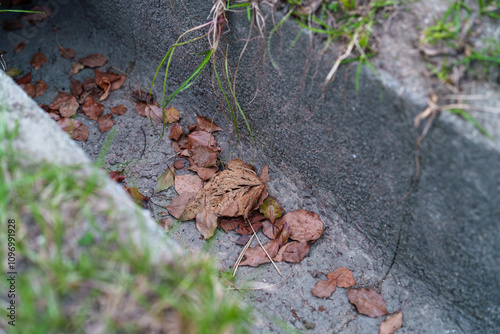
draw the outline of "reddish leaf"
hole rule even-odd
[[[83,65],[87,67],[94,68],[98,67],[103,66],[106,64],[107,60],[103,55],[99,53],[94,53],[96,54],[91,54],[83,58],[79,59],[79,62]]]
[[[212,166],[216,163],[217,157],[217,151],[213,150],[212,148],[204,146],[195,146],[192,150],[192,154],[191,156],[196,164],[202,167],[208,167]]]
[[[261,264],[270,262],[268,255],[272,258],[274,258],[278,252],[279,246],[278,240],[270,241],[263,245],[267,252],[266,254],[260,245],[260,244],[254,247],[249,247],[244,255],[244,260],[240,262],[240,266],[246,266],[244,265],[255,267]]]
[[[266,237],[273,240],[276,239],[276,238],[283,227],[283,219],[280,218],[276,220],[274,224],[273,224],[268,220],[263,221],[262,226],[262,231]]]
[[[136,187],[128,187],[124,186],[125,189],[129,194],[136,204],[146,207],[144,201],[148,200],[148,197],[144,196]]]
[[[173,148],[174,152],[178,153],[178,155],[181,151],[181,150],[178,143],[174,141],[172,142],[171,143],[171,147]]]
[[[41,67],[41,66],[45,64],[47,60],[47,57],[42,53],[38,52],[36,53],[35,53],[30,63],[36,71],[37,70]]]
[[[65,132],[71,134],[73,133],[73,131],[82,125],[82,122],[78,120],[69,118],[61,118],[60,120],[55,123]]]
[[[32,25],[33,25],[38,22],[41,22],[47,19],[51,16],[52,12],[52,11],[49,7],[45,6],[36,6],[32,8],[31,7],[31,11],[35,11],[44,12],[42,13],[30,13],[23,16],[23,20],[25,20],[31,24]]]
[[[100,96],[99,101],[99,102],[107,99],[111,90],[111,84],[109,79],[105,77],[102,77],[99,83],[99,87],[103,89],[104,91],[104,93]]]
[[[89,133],[88,127],[85,125],[83,124],[77,128],[72,134],[71,137],[73,140],[80,141],[87,141]]]
[[[173,164],[173,167],[176,169],[183,169],[185,164],[184,160],[182,159],[176,159]]]
[[[75,97],[69,94],[64,92],[60,92],[55,98],[53,103],[49,107],[54,110],[58,110],[62,117],[70,117],[76,114],[78,109],[79,105]]]
[[[235,218],[221,218],[220,221],[220,226],[226,233],[229,231],[233,231],[237,229],[240,225],[245,223],[244,219],[242,217],[239,217]]]
[[[179,197],[174,198],[166,208],[172,216],[176,218],[176,219],[180,219],[186,207],[186,206],[192,199],[196,194],[194,193],[184,193],[177,196]]]
[[[200,130],[205,131],[211,133],[213,132],[223,130],[211,121],[213,120],[203,116],[198,116],[197,119],[197,124]]]
[[[386,319],[381,323],[379,331],[379,334],[393,334],[398,330],[401,328],[403,321],[403,317],[402,310],[398,310],[398,311],[386,317]]]
[[[276,219],[282,216],[284,210],[280,203],[274,198],[272,197],[268,197],[259,208],[260,212],[264,214],[264,216],[268,218],[273,224]]]
[[[27,74],[21,77],[14,80],[18,85],[31,83],[32,78],[31,69],[30,72]]]
[[[272,259],[278,262],[283,261],[293,263],[297,263],[303,260],[308,253],[310,249],[310,245],[306,243],[296,242],[298,241],[294,241],[284,245],[284,246],[280,248],[278,254]]]
[[[35,97],[38,97],[44,94],[47,89],[47,85],[45,81],[41,80],[37,80],[35,86]]]
[[[77,80],[70,78],[70,83],[71,81],[70,87],[70,91],[73,96],[78,97],[83,91],[83,86],[81,82]]]
[[[146,117],[146,112],[147,104],[143,102],[139,102],[136,104],[136,108],[135,108],[138,114],[143,117]]]
[[[20,52],[24,49],[26,45],[26,41],[22,41],[24,42],[19,43],[14,46],[14,54],[16,54]]]
[[[118,183],[124,180],[126,176],[122,175],[122,171],[111,171],[113,172],[108,172],[108,176],[113,180]]]
[[[105,114],[107,115],[100,116],[98,119],[98,127],[101,132],[106,132],[108,131],[114,126],[115,122],[113,119],[113,115],[111,114]]]
[[[218,219],[217,215],[205,207],[201,212],[196,215],[196,227],[202,235],[205,240],[213,236],[214,232],[217,227],[217,219]]]
[[[388,313],[386,308],[386,304],[383,298],[380,294],[373,290],[369,289],[360,288],[358,289],[348,289],[348,297],[350,302],[355,305],[359,313],[366,315],[372,318],[376,318]]]
[[[206,167],[197,167],[197,169],[196,171],[198,175],[202,180],[206,181],[208,180],[217,172],[218,168],[214,166],[215,167],[204,168]]]
[[[174,183],[175,176],[175,172],[173,168],[171,167],[169,168],[168,168],[166,172],[162,174],[158,177],[156,191],[157,192],[170,188]]]
[[[203,186],[203,182],[198,176],[194,175],[179,175],[175,177],[175,189],[179,194],[188,193],[197,193]]]
[[[174,123],[171,128],[170,131],[169,138],[173,140],[178,140],[179,138],[183,133],[182,126],[178,123]]]
[[[126,79],[125,75],[121,75],[119,79],[118,80],[112,81],[111,85],[111,89],[112,91],[121,88],[124,83]]]
[[[111,72],[103,72],[96,70],[94,70],[95,76],[95,81],[97,85],[101,88],[106,91],[109,87],[110,90],[115,90],[121,87],[123,84],[125,80],[125,76],[117,73]],[[107,78],[107,80],[102,81],[104,80],[102,79]]]
[[[245,246],[247,244],[251,237],[251,235],[241,235],[237,240],[235,243],[238,245]]]
[[[111,112],[116,115],[123,115],[127,111],[127,107],[123,105],[118,105],[118,106],[111,108]]]
[[[72,59],[74,58],[76,54],[74,50],[71,48],[64,48],[61,46],[59,46],[60,56],[66,59]]]
[[[90,119],[95,120],[99,119],[98,118],[102,113],[104,109],[103,105],[94,101],[94,99],[90,96],[88,96],[82,106],[82,110],[86,116]]]
[[[317,214],[306,210],[297,210],[286,214],[283,218],[284,222],[288,224],[290,228],[291,232],[290,238],[297,241],[302,242],[308,242],[316,240],[320,237],[323,231],[323,223],[320,218]]]
[[[21,84],[20,86],[26,93],[26,94],[32,98],[34,97],[36,92],[35,90],[35,86],[33,84],[29,83],[25,84]]]
[[[330,297],[332,293],[336,291],[336,287],[347,288],[355,285],[355,281],[351,271],[349,269],[341,267],[336,269],[332,272],[327,275],[328,280],[319,281],[316,285],[312,291],[312,295],[319,297],[319,298]]]
[[[268,165],[265,165],[261,171],[261,173],[259,177],[264,183],[270,182],[269,169]]]
[[[150,92],[146,92],[139,89],[139,90],[131,92],[131,97],[137,101],[138,102],[142,102],[146,104],[153,104],[154,102],[154,95],[149,93]]]
[[[214,136],[211,134],[205,131],[195,131],[188,135],[188,141],[192,148],[193,147],[198,146],[202,146],[211,148],[215,150],[217,149],[217,144]]]
[[[155,122],[162,123],[163,123],[163,113],[161,107],[153,104],[146,108],[146,116],[151,120]],[[172,107],[164,109],[164,117],[165,123],[172,123],[176,122],[180,119],[180,115],[177,109]]]
[[[84,65],[79,62],[73,62],[71,68],[70,73],[74,75],[75,74],[79,73],[84,67]]]

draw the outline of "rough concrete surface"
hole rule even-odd
[[[419,134],[411,122],[425,101],[415,101],[397,91],[398,81],[380,83],[368,70],[362,74],[359,93],[354,90],[354,68],[342,66],[333,83],[324,88],[320,84],[336,58],[334,49],[321,53],[322,44],[305,32],[293,48],[288,48],[299,30],[292,21],[287,21],[272,40],[271,50],[280,70],[273,69],[267,57],[263,67],[258,57],[262,40],[254,39],[240,65],[237,83],[237,94],[249,117],[256,141],[256,167],[270,166],[269,193],[279,199],[287,212],[300,208],[318,212],[327,228],[323,237],[314,244],[308,257],[299,264],[278,264],[284,276],[279,276],[271,265],[239,269],[235,286],[259,288],[238,291],[257,308],[256,332],[290,332],[292,328],[311,333],[375,333],[382,320],[360,316],[348,301],[345,289],[339,289],[328,299],[313,298],[311,290],[324,273],[343,266],[352,270],[358,286],[374,288],[383,294],[391,313],[405,305],[402,333],[491,333],[500,332],[500,171],[500,154],[493,146],[465,137],[453,122],[437,122],[423,143],[420,153],[420,178],[415,187],[415,141]],[[144,194],[152,195],[159,175],[172,163],[174,154],[166,137],[154,147],[157,137],[148,120],[137,115],[127,87],[135,88],[135,80],[148,88],[159,61],[170,45],[187,29],[205,22],[212,4],[208,1],[173,3],[169,1],[66,1],[51,2],[57,8],[49,22],[20,31],[3,32],[0,38],[1,49],[10,51],[5,57],[9,67],[15,66],[27,72],[32,55],[38,51],[45,53],[50,60],[32,77],[45,80],[49,87],[68,90],[71,61],[59,57],[57,43],[75,49],[78,58],[97,52],[106,55],[109,65],[124,70],[133,62],[134,68],[123,88],[113,93],[104,104],[108,108],[124,103],[129,109],[124,116],[115,116],[117,133],[105,159],[108,170],[124,170],[129,186],[137,186]],[[171,102],[181,111],[181,124],[185,129],[195,122],[196,115],[216,116],[216,121],[224,130],[216,138],[231,151],[235,144],[235,135],[227,112],[212,86],[212,72],[207,68],[195,85]],[[172,237],[192,251],[207,250],[219,259],[222,268],[231,268],[242,248],[234,244],[237,235],[217,232],[212,242],[202,241],[193,223],[187,222],[175,227]],[[229,62],[234,69],[248,33],[246,14],[232,13],[228,15]],[[179,60],[171,71],[172,82],[177,85],[188,76],[201,60],[192,54],[207,47],[203,40],[191,50],[178,50]],[[76,143],[95,161],[107,135],[100,133],[95,123],[79,113],[77,118],[90,127],[89,141]],[[252,148],[246,135],[233,155],[251,161]],[[51,88],[35,102],[48,104],[58,92]],[[26,49],[13,57],[12,46],[23,40],[27,41]],[[80,80],[94,75],[87,68],[74,77]],[[153,211],[157,218],[164,209],[154,206]],[[155,197],[155,202],[164,206],[168,201]],[[172,198],[176,194],[170,189],[164,196]],[[382,76],[384,80],[396,80],[388,76]]]

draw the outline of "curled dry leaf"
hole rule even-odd
[[[111,108],[111,112],[116,115],[123,115],[127,111],[127,107],[123,105],[119,105],[115,107],[113,107]]]
[[[355,305],[359,313],[366,315],[372,318],[376,318],[388,313],[387,310],[385,301],[381,295],[375,291],[370,289],[358,288],[360,289],[348,289],[348,297],[350,302]]]
[[[70,74],[74,75],[80,72],[84,67],[84,65],[79,62],[73,62],[71,66]]]
[[[272,197],[267,197],[262,204],[259,209],[262,214],[270,220],[273,225],[275,221],[275,220],[280,217],[282,216],[284,210],[280,203],[274,198]]]
[[[187,205],[193,198],[196,194],[194,193],[184,193],[177,196],[179,197],[174,198],[166,208],[172,216],[176,218],[176,219],[180,219]]]
[[[37,80],[35,86],[35,97],[38,97],[44,94],[47,89],[47,85],[45,81],[41,80]]]
[[[61,57],[67,59],[73,59],[75,56],[76,55],[75,51],[71,48],[64,48],[61,46],[59,46],[59,49]]]
[[[297,263],[303,260],[307,255],[310,249],[310,245],[306,243],[296,242],[298,241],[292,241],[294,242],[287,243],[279,249],[278,254],[272,259],[277,262],[284,261],[292,263]]]
[[[173,140],[178,140],[179,138],[183,133],[182,126],[178,123],[174,123],[171,127],[169,135],[169,138]]]
[[[260,245],[260,244],[254,247],[249,247],[244,255],[244,260],[240,262],[239,266],[250,266],[254,267],[258,266],[262,264],[271,262],[268,255],[273,259],[278,253],[279,248],[279,244],[278,240],[272,240],[263,245],[267,252],[267,255]]]
[[[171,187],[174,183],[175,175],[175,170],[171,167],[167,169],[167,171],[159,176],[157,182],[156,192],[162,191],[167,189]]]
[[[23,16],[23,20],[25,20],[31,24],[32,25],[33,25],[38,22],[41,22],[48,19],[52,14],[52,10],[49,7],[45,6],[35,6],[30,10],[32,11],[36,11],[41,12],[43,13],[30,13]]]
[[[31,83],[32,79],[31,69],[30,72],[27,74],[19,78],[17,78],[14,80],[18,85]]]
[[[349,269],[341,267],[336,269],[332,272],[327,275],[328,280],[323,280],[318,282],[313,289],[312,292],[313,295],[320,298],[330,297],[332,293],[336,291],[336,287],[347,288],[355,285],[355,281],[351,271]]]
[[[203,131],[205,131],[211,133],[213,132],[223,130],[215,124],[212,120],[206,117],[202,116],[198,116],[197,119],[197,126]]]
[[[34,85],[30,83],[25,83],[27,84],[22,84],[20,85],[22,89],[26,92],[26,94],[32,98],[34,97],[36,93],[36,89]]]
[[[47,57],[42,53],[38,52],[34,54],[34,55],[30,62],[30,63],[36,71],[37,70],[43,65],[46,63],[47,59]]]
[[[104,77],[103,79],[102,77],[99,86],[101,88],[105,91],[104,92],[100,97],[98,102],[106,100],[109,96],[109,94],[111,90],[111,84],[108,78]]]
[[[102,72],[98,70],[94,70],[95,76],[95,81],[97,85],[101,88],[106,91],[109,85],[110,90],[115,90],[120,88],[123,84],[125,80],[125,76],[120,74],[108,71],[109,72]],[[101,81],[105,78],[109,80]]]
[[[381,324],[379,330],[379,334],[394,334],[398,330],[401,328],[403,321],[403,317],[402,310],[398,310],[398,311],[386,317],[386,318]]]
[[[103,105],[95,101],[94,100],[92,96],[88,96],[85,100],[82,106],[82,110],[86,116],[90,119],[95,120],[97,120],[99,116],[103,113],[104,107]]]
[[[323,231],[323,223],[320,218],[317,214],[306,210],[297,210],[286,214],[283,218],[284,222],[288,224],[290,228],[291,232],[290,238],[297,241],[302,242],[308,242],[317,240],[321,235]]]
[[[93,68],[100,67],[105,65],[107,61],[106,57],[99,53],[94,53],[96,54],[91,54],[83,58],[80,58],[79,61],[81,64],[87,67]]]
[[[82,122],[78,120],[69,118],[61,118],[60,120],[55,123],[65,132],[71,134],[73,133],[73,131],[82,125]]]
[[[214,232],[217,227],[217,222],[218,218],[217,215],[205,207],[201,212],[196,215],[196,227],[202,235],[205,240],[213,236]]]
[[[111,114],[105,114],[107,115],[100,116],[98,119],[98,127],[101,132],[106,132],[108,131],[114,126],[115,122],[113,119],[113,115]]]
[[[83,124],[76,129],[75,129],[71,135],[71,137],[73,140],[80,141],[87,141],[89,135],[89,131],[87,126]]]
[[[239,216],[248,217],[251,211],[262,203],[262,197],[267,197],[267,186],[263,184],[254,171],[240,159],[234,159],[229,162],[226,170],[220,172],[212,177],[197,194],[191,203],[186,207],[186,211],[183,215],[183,220],[188,220],[193,219],[206,205],[213,212],[220,216],[231,217],[235,217]]]
[[[179,194],[188,193],[197,193],[203,186],[203,182],[198,176],[194,175],[179,175],[175,177],[175,189]]]
[[[26,41],[22,41],[24,42],[19,43],[14,46],[14,54],[16,54],[20,52],[24,49],[26,45]]]
[[[83,86],[81,82],[77,80],[70,78],[70,83],[71,81],[70,87],[70,91],[73,96],[78,97],[83,91]]]

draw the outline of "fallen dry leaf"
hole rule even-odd
[[[23,73],[22,72],[21,70],[15,67],[12,67],[5,71],[6,74],[11,77],[16,77]]]
[[[379,334],[393,334],[398,330],[401,328],[403,321],[403,317],[402,310],[398,310],[398,311],[392,314],[387,316],[385,320],[381,323],[379,330]]]
[[[351,271],[349,269],[341,267],[336,269],[332,272],[327,275],[327,280],[318,281],[312,291],[313,295],[320,298],[330,297],[337,287],[347,288],[355,285],[355,281]]]
[[[214,232],[217,227],[217,222],[218,218],[217,215],[205,207],[201,212],[196,215],[196,227],[203,237],[206,240],[213,236]]]
[[[84,124],[83,124],[76,129],[75,129],[71,136],[72,139],[78,141],[87,141],[89,135],[89,131],[87,126]]]
[[[271,262],[269,258],[267,254],[272,258],[274,258],[278,253],[279,248],[279,244],[278,240],[272,240],[263,245],[267,252],[266,254],[260,245],[260,244],[254,247],[249,247],[244,255],[244,260],[240,262],[239,266],[250,266],[255,267],[261,264],[267,263]]]
[[[269,169],[268,165],[265,165],[261,171],[260,178],[264,183],[270,182]]]
[[[104,92],[100,97],[98,102],[103,101],[107,99],[111,90],[111,84],[108,78],[104,77],[103,79],[102,77],[99,86],[101,88],[105,91]]]
[[[64,92],[59,92],[57,96],[54,99],[53,103],[49,107],[53,110],[58,110],[62,117],[70,117],[76,114],[78,109],[79,105],[75,97],[68,93]]]
[[[130,92],[132,98],[138,102],[142,102],[146,104],[153,104],[154,100],[154,94],[147,92],[143,91],[139,89],[140,90],[132,91]]]
[[[146,203],[144,202],[148,200],[148,197],[144,196],[136,187],[128,187],[124,186],[125,189],[129,194],[136,204],[146,207]]]
[[[79,62],[73,62],[71,68],[70,72],[73,76],[74,75],[80,72],[84,67],[84,65]]]
[[[297,241],[302,242],[308,242],[317,240],[321,235],[323,231],[323,223],[320,218],[317,214],[306,210],[297,210],[286,214],[283,218],[284,222],[287,223],[290,228],[291,232],[290,238]]]
[[[264,220],[262,223],[262,231],[266,237],[267,237],[272,240],[276,239],[283,227],[283,219],[280,218],[276,220],[274,224],[273,224],[268,220]]]
[[[213,132],[223,130],[215,124],[212,120],[206,117],[202,116],[198,116],[197,119],[197,126],[203,131],[205,131],[211,133]]]
[[[19,43],[14,46],[14,54],[16,54],[20,52],[24,49],[26,45],[26,41],[22,41],[24,42]]]
[[[170,129],[169,138],[173,140],[178,140],[179,138],[183,133],[182,126],[178,123],[174,123]]]
[[[204,131],[195,131],[188,135],[188,143],[191,147],[192,157],[196,165],[203,167],[209,167],[215,164],[217,157],[218,148],[215,139],[211,133]]]
[[[146,117],[146,112],[147,104],[144,102],[138,102],[135,108],[138,114],[143,117]]]
[[[118,105],[118,106],[110,108],[112,113],[116,115],[123,115],[127,111],[127,107],[123,105]]]
[[[45,6],[34,6],[31,10],[31,11],[35,11],[44,12],[42,13],[30,13],[23,16],[23,20],[25,20],[31,24],[32,25],[33,25],[38,22],[41,22],[47,19],[52,15],[52,11],[49,7]]]
[[[177,196],[179,197],[174,198],[166,208],[172,216],[176,218],[176,219],[180,219],[181,216],[185,210],[186,207],[189,202],[193,199],[196,194],[197,193],[184,193]]]
[[[30,72],[27,74],[19,78],[17,78],[14,80],[18,85],[31,83],[32,79],[31,69]]]
[[[125,80],[125,76],[120,74],[108,71],[109,72],[102,72],[98,70],[94,70],[95,76],[95,81],[97,85],[101,88],[106,91],[108,89],[108,85],[110,90],[115,90],[120,88],[123,84]],[[108,80],[103,81],[104,78],[107,78]]]
[[[348,289],[348,297],[350,302],[355,305],[359,313],[366,315],[372,318],[376,318],[388,313],[387,311],[386,304],[383,298],[380,294],[373,290],[369,289],[360,288],[358,289]]]
[[[108,131],[114,126],[115,122],[113,119],[113,114],[107,114],[99,117],[97,123],[98,123],[98,127],[101,132],[106,132]]]
[[[262,221],[258,219],[261,217],[255,215],[252,213],[249,218],[250,223],[251,221],[252,227],[243,217],[227,218],[220,218],[220,226],[226,233],[229,231],[234,231],[241,235],[248,235],[253,234],[254,229],[256,233],[262,226]],[[253,226],[253,231],[252,229]]]
[[[239,216],[248,217],[251,211],[263,201],[263,196],[267,197],[267,186],[263,184],[251,167],[239,159],[234,159],[229,162],[226,170],[220,172],[213,176],[197,194],[191,203],[186,207],[186,211],[183,215],[182,220],[192,220],[206,205],[213,212],[220,216],[231,217],[235,217]]]
[[[272,197],[267,197],[262,204],[259,209],[262,214],[270,220],[273,225],[276,219],[281,217],[284,211],[283,207],[281,205],[276,199]],[[261,180],[262,182],[262,177]]]
[[[277,262],[284,261],[291,263],[297,263],[301,261],[306,257],[309,252],[311,246],[308,244],[294,241],[284,245],[280,248],[278,253],[273,260]]]
[[[173,167],[176,169],[183,169],[185,165],[185,163],[183,159],[176,159],[173,164]]]
[[[91,54],[83,58],[80,58],[79,61],[81,64],[87,67],[93,68],[100,67],[105,65],[107,61],[106,57],[99,53],[94,53],[96,54]]]
[[[167,231],[173,226],[174,222],[174,220],[169,217],[164,218],[160,219],[159,224],[165,231]]]
[[[74,130],[75,130],[82,125],[82,122],[78,120],[69,118],[61,118],[60,120],[55,123],[66,133],[72,134]]]
[[[82,110],[86,116],[90,119],[95,120],[99,119],[98,118],[102,113],[104,109],[103,105],[95,101],[94,100],[92,96],[88,96],[85,100],[82,106]]]
[[[77,80],[70,78],[70,83],[71,81],[70,87],[70,91],[73,96],[78,97],[83,91],[83,86],[81,82]]]
[[[22,84],[20,85],[22,89],[26,92],[26,94],[32,98],[34,97],[36,93],[36,89],[34,85],[30,83],[25,83],[27,84]]]
[[[47,89],[47,85],[45,81],[41,80],[37,80],[35,86],[35,98],[40,96],[44,94]]]
[[[111,171],[113,172],[108,172],[108,176],[113,180],[118,183],[124,180],[125,178],[125,177],[122,173],[122,171]]]
[[[179,175],[175,177],[175,190],[176,190],[178,194],[189,193],[197,193],[203,186],[203,181],[196,175]]]
[[[251,235],[241,235],[237,240],[235,243],[238,245],[243,246],[245,246],[247,244],[251,237]]]
[[[171,187],[174,183],[175,175],[175,170],[171,167],[167,169],[167,171],[159,176],[157,182],[156,192],[162,191],[167,189]]]
[[[71,48],[64,48],[61,46],[59,46],[59,49],[61,57],[67,59],[73,59],[75,56],[76,55],[75,51]]]
[[[214,166],[215,167],[208,167],[210,168],[202,167],[197,167],[196,170],[197,173],[200,178],[205,181],[209,180],[218,170],[218,168]]]
[[[162,123],[164,118],[166,124],[167,123],[172,123],[176,122],[180,119],[180,115],[177,109],[172,107],[164,109],[164,116],[161,107],[157,106],[158,105],[151,104],[148,109],[147,107],[146,110],[146,116],[151,120],[155,122]]]
[[[42,53],[38,52],[34,54],[34,55],[30,62],[30,63],[36,71],[37,70],[43,65],[46,63],[47,59],[47,57]]]

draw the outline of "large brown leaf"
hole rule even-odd
[[[403,317],[402,310],[398,310],[398,311],[386,317],[386,318],[381,324],[379,330],[379,334],[393,334],[398,330],[401,328],[403,321]]]
[[[290,228],[291,232],[290,238],[297,241],[302,242],[308,242],[316,240],[320,237],[324,229],[323,227],[323,223],[320,218],[317,214],[306,210],[297,210],[286,214],[283,218],[284,222],[287,223]]]
[[[107,60],[103,55],[99,53],[94,53],[96,54],[91,54],[83,58],[79,59],[79,62],[83,65],[87,67],[94,68],[98,67],[103,66],[106,64]]]
[[[173,199],[167,207],[166,207],[170,214],[177,219],[180,219],[182,214],[185,210],[186,206],[193,198],[196,194],[194,193],[184,193]]]
[[[197,119],[197,124],[199,128],[200,129],[207,132],[211,133],[213,132],[223,130],[215,124],[212,120],[206,117],[202,116],[198,116]]]
[[[108,131],[114,126],[115,122],[113,119],[113,114],[107,114],[99,117],[98,121],[98,127],[101,132],[106,132]]]
[[[376,318],[388,313],[387,310],[385,301],[381,295],[375,291],[370,289],[358,288],[360,289],[348,289],[348,297],[350,302],[355,305],[359,313],[366,315],[372,318]]]
[[[123,115],[127,111],[127,107],[123,105],[118,105],[118,106],[110,108],[112,113],[116,115]]]
[[[196,175],[177,175],[175,178],[175,190],[176,190],[178,194],[189,193],[197,193],[203,186],[203,181]]]
[[[70,117],[76,114],[78,109],[79,105],[75,97],[68,93],[64,92],[59,92],[54,99],[54,100],[49,106],[50,109],[59,111],[62,117]]]
[[[47,60],[47,57],[42,53],[38,52],[36,53],[35,53],[30,63],[36,71],[37,70],[41,67],[41,66],[45,64]]]
[[[262,203],[263,199],[260,197],[267,196],[267,187],[258,177],[251,167],[239,159],[234,159],[228,163],[227,169],[213,176],[196,195],[192,202],[188,204],[185,211],[182,216],[182,220],[191,220],[206,206],[213,212],[220,216],[233,217],[241,216],[248,217],[251,211]]]
[[[93,120],[97,120],[99,116],[103,113],[104,107],[105,106],[95,101],[94,100],[92,96],[87,96],[82,106],[82,110],[87,117]]]
[[[310,249],[310,245],[306,243],[296,242],[298,241],[294,241],[284,245],[284,246],[280,248],[278,253],[273,260],[277,262],[284,261],[292,263],[297,263],[303,260],[308,253]]]
[[[272,240],[263,245],[267,252],[266,254],[262,248],[259,243],[257,246],[248,248],[244,255],[244,260],[240,262],[239,266],[250,266],[255,267],[261,264],[271,262],[269,258],[267,254],[272,258],[273,258],[277,255],[279,248],[279,240]]]
[[[71,134],[78,128],[82,125],[82,122],[78,120],[70,118],[61,118],[60,120],[55,123],[61,128],[61,129],[67,133]]]
[[[171,128],[170,131],[169,138],[174,140],[178,140],[179,138],[183,133],[182,126],[178,123],[174,123]]]
[[[205,207],[201,212],[196,215],[196,227],[202,235],[204,239],[208,239],[212,237],[217,227],[217,222],[218,218],[217,215]]]
[[[87,126],[83,124],[76,129],[75,129],[71,135],[71,137],[73,140],[80,141],[87,141],[89,135],[89,131]]]
[[[349,269],[341,267],[336,269],[332,272],[327,275],[328,280],[323,280],[318,282],[313,289],[312,292],[313,295],[319,297],[319,298],[330,297],[333,292],[335,292],[337,286],[338,287],[347,288],[355,285],[355,281],[351,271]]]

